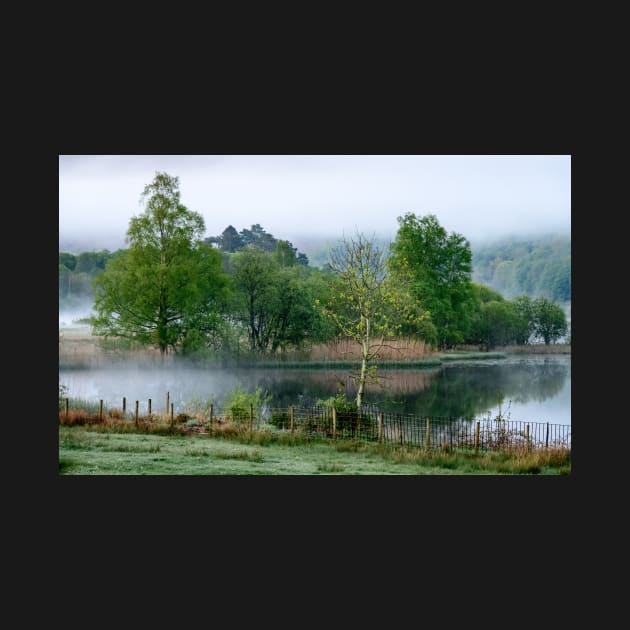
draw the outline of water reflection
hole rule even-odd
[[[533,420],[570,425],[570,356],[512,358],[473,364],[467,363],[420,370],[380,370],[378,383],[369,384],[365,402],[388,412],[419,415],[473,418],[489,412],[495,416],[502,396],[502,412],[509,411],[512,420]],[[153,399],[153,408],[160,410],[165,406],[165,394],[168,390],[176,410],[182,409],[185,403],[194,399],[205,400],[213,399],[219,406],[226,392],[240,385],[251,392],[260,386],[271,395],[271,403],[274,407],[311,406],[319,399],[326,398],[342,391],[352,398],[357,388],[346,370],[305,370],[207,369],[188,367],[119,367],[115,369],[60,370],[60,381],[69,387],[69,396],[95,400],[102,399],[109,405],[120,406],[123,395],[130,401],[139,400],[141,413],[146,407],[148,398]]]

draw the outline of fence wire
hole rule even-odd
[[[305,407],[224,409],[210,405],[194,408],[183,406],[176,410],[175,403],[156,405],[154,401],[139,401],[123,399],[117,406],[103,401],[77,403],[68,399],[60,399],[59,410],[60,421],[68,423],[95,423],[110,419],[140,423],[163,421],[201,428],[209,423],[223,424],[228,423],[251,429],[267,428],[291,433],[312,439],[343,439],[423,448],[473,451],[555,448],[571,448],[571,426],[545,422],[527,422],[484,417],[469,419],[459,417],[423,416],[382,412],[373,407],[362,408],[360,412],[333,411],[330,407]]]

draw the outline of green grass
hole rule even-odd
[[[459,475],[516,474],[570,474],[570,452],[538,452],[516,456],[505,453],[489,453],[481,455],[433,451],[426,453],[419,449],[350,442],[309,442],[284,436],[276,440],[265,436],[218,437],[104,432],[93,427],[73,426],[59,426],[59,473],[65,475],[326,475],[334,474],[355,475],[434,475],[455,474]]]

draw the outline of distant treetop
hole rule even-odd
[[[233,253],[241,250],[249,246],[257,248],[267,252],[276,253],[279,262],[284,266],[290,266],[294,264],[308,265],[308,257],[303,253],[297,251],[290,241],[277,239],[259,224],[253,224],[250,229],[243,228],[239,233],[232,225],[228,225],[220,235],[208,237],[203,241],[223,251]]]

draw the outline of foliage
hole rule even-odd
[[[308,265],[308,259],[306,255],[297,251],[290,241],[277,239],[259,224],[253,224],[250,229],[244,229],[239,233],[231,224],[218,236],[212,236],[205,239],[206,244],[217,245],[222,251],[234,253],[248,247],[254,247],[266,252],[275,253],[278,261],[283,266],[291,266],[295,264]]]
[[[94,297],[93,282],[94,278],[104,271],[108,261],[115,256],[116,252],[112,253],[105,249],[100,251],[84,252],[77,255],[66,252],[59,252],[58,284],[59,296],[59,304],[61,308],[74,306],[87,300],[92,301]]]
[[[339,434],[350,433],[364,432],[368,429],[375,429],[375,424],[374,419],[367,414],[360,413],[360,408],[355,401],[349,401],[341,391],[334,396],[324,399],[316,400],[315,407],[323,407],[330,410],[335,409],[336,417],[336,426]]]
[[[399,227],[395,240],[391,246],[392,256],[390,260],[390,266],[395,276],[404,278],[409,274],[411,278],[411,292],[414,297],[430,315],[437,332],[438,344],[441,348],[464,342],[469,324],[468,316],[473,299],[471,283],[471,252],[469,243],[462,235],[455,233],[448,234],[438,221],[436,216],[431,214],[421,217],[411,213],[398,218]]]
[[[263,354],[269,352],[284,351],[289,347],[300,347],[309,339],[320,337],[323,330],[312,289],[316,285],[309,282],[309,271],[300,265],[281,266],[276,255],[263,251],[255,247],[249,246],[234,255],[232,262],[233,273],[232,280],[234,295],[232,310],[236,320],[247,334],[249,349],[252,353]]]
[[[127,235],[128,249],[109,261],[106,269],[95,281],[97,315],[93,320],[94,333],[98,335],[123,337],[133,339],[145,345],[156,345],[164,355],[170,349],[197,347],[217,329],[220,310],[227,295],[227,280],[221,268],[220,252],[199,241],[204,229],[203,217],[181,205],[178,178],[164,173],[157,173],[152,183],[145,187],[142,197],[146,207],[144,213],[131,219]]]
[[[354,377],[358,384],[356,401],[357,407],[361,406],[367,378],[373,375],[376,367],[373,363],[389,340],[399,334],[405,324],[411,328],[422,321],[426,316],[411,299],[406,285],[399,276],[395,281],[387,274],[386,255],[373,241],[360,234],[353,238],[344,238],[339,246],[332,250],[330,264],[333,274],[328,300],[323,304],[318,300],[324,314],[332,320],[342,335],[355,341],[361,348],[361,365],[359,374]]]
[[[479,281],[485,283],[510,298],[520,294],[525,294],[531,297],[544,297],[557,302],[567,302],[571,300],[571,242],[569,237],[548,235],[542,237],[525,239],[521,238],[506,238],[475,247],[473,253],[474,278]]]
[[[263,407],[268,404],[271,398],[263,389],[259,387],[252,393],[247,391],[239,385],[237,388],[229,392],[224,396],[223,403],[223,410],[226,417],[238,423],[249,419],[250,415],[250,405],[252,406],[255,417],[260,418],[262,413]]]
[[[566,333],[568,327],[565,314],[561,307],[545,298],[538,298],[532,302],[532,307],[534,327],[534,335],[538,338],[543,340],[546,345],[554,343]]]

